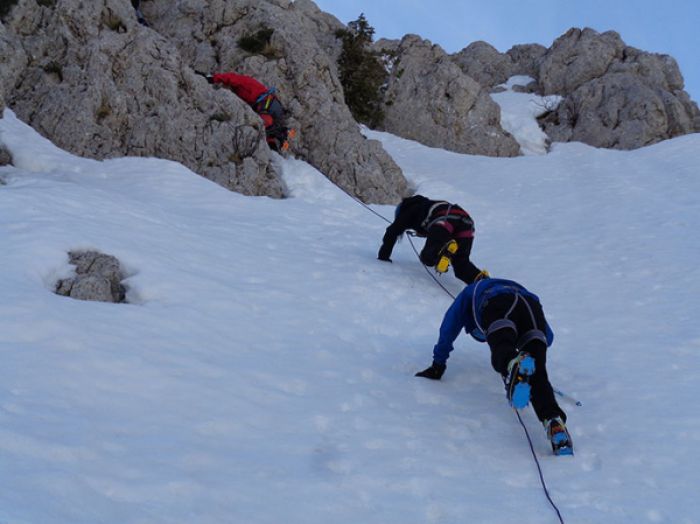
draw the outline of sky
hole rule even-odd
[[[345,23],[355,19],[363,12],[374,29],[376,38],[399,38],[408,33],[415,33],[441,46],[449,53],[457,52],[473,42],[480,40],[486,41],[503,53],[516,44],[537,43],[549,47],[555,39],[572,27],[590,27],[600,32],[616,30],[626,44],[646,51],[672,55],[678,63],[685,80],[686,90],[694,101],[700,103],[700,32],[697,25],[700,18],[700,3],[695,0],[675,0],[671,2],[661,2],[657,0],[498,0],[494,1],[456,0],[316,0],[316,4],[323,10],[332,14]]]
[[[542,524],[558,522],[543,493],[527,436],[507,402],[500,377],[491,369],[488,348],[461,334],[440,382],[413,376],[430,364],[442,317],[452,301],[420,264],[407,237],[394,246],[391,264],[375,259],[387,223],[342,192],[308,163],[273,155],[291,195],[287,198],[248,197],[227,190],[173,162],[154,158],[84,159],[63,152],[5,110],[0,123],[0,141],[11,153],[14,164],[0,169],[0,522],[16,524],[358,524]],[[596,149],[580,143],[555,144],[547,153],[531,95],[507,91],[496,96],[510,131],[529,153],[512,159],[450,153],[383,133],[363,131],[381,143],[421,194],[461,204],[473,216],[477,230],[471,258],[494,276],[515,279],[540,296],[555,338],[546,360],[551,383],[583,404],[561,397],[575,449],[574,457],[554,457],[542,426],[528,407],[520,413],[551,495],[567,524],[695,524],[699,523],[700,413],[697,407],[700,340],[699,194],[700,134],[687,135],[632,151]],[[80,301],[52,293],[57,280],[73,275],[67,252],[92,249],[117,257],[124,270],[127,305]],[[439,281],[454,295],[464,287],[449,270]],[[382,217],[393,217],[393,206],[371,206]]]

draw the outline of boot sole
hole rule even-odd
[[[523,409],[529,404],[531,392],[531,386],[527,381],[516,384],[513,389],[510,402],[512,407],[516,409]],[[535,371],[535,360],[528,354],[519,364],[518,374],[522,376],[529,377],[533,375]]]
[[[554,450],[554,454],[557,456],[564,456],[566,455],[571,456],[574,454],[573,449],[571,446],[566,446]]]
[[[558,456],[565,455],[573,455],[573,448],[570,440],[564,432],[562,432],[553,436],[551,440],[552,445],[554,454]]]
[[[529,404],[531,388],[529,384],[525,383],[520,383],[515,386],[511,399],[511,406],[516,409],[521,409],[525,408]]]

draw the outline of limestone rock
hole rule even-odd
[[[372,43],[372,49],[376,52],[382,54],[395,54],[397,51],[401,42],[401,39],[393,39],[381,38]]]
[[[490,87],[503,83],[512,75],[513,63],[511,59],[508,55],[500,53],[496,48],[485,42],[481,41],[477,41],[472,43],[461,51],[451,56],[452,60],[461,68],[463,72],[478,82],[481,86]]]
[[[500,125],[500,108],[474,79],[464,73],[441,48],[415,35],[406,35],[396,48],[396,54],[385,95],[385,115],[384,127],[388,132],[423,143],[429,146],[445,148],[457,152],[493,156],[516,156],[519,152],[519,145]]]
[[[475,80],[483,87],[493,92],[495,87],[507,81],[512,75],[523,75],[536,78],[539,70],[539,64],[548,49],[538,44],[527,44],[514,46],[505,53],[501,53],[487,42],[478,41],[471,44],[457,53],[449,56],[460,67],[463,72]],[[533,92],[536,88],[536,84],[529,90]]]
[[[184,63],[177,48],[156,32],[137,23],[131,3],[125,0],[65,0],[37,5],[34,0],[20,0],[6,21],[6,31],[17,38],[26,57],[12,89],[5,86],[5,101],[20,118],[60,147],[77,155],[100,159],[124,155],[161,157],[177,161],[197,172],[229,188],[246,194],[283,196],[285,187],[271,164],[260,118],[233,94],[224,91],[216,92]]]
[[[4,23],[0,19],[0,117],[2,117],[6,102],[6,97],[12,90],[21,73],[29,62],[26,54],[20,43],[19,38],[7,29]]]
[[[1,144],[0,145],[0,166],[8,165],[12,164],[12,157],[9,151]]]
[[[520,45],[516,45],[506,52],[512,63],[510,71],[510,75],[522,75],[534,78],[538,78],[539,67],[540,63],[547,51],[547,48],[539,44],[524,44]],[[531,89],[535,91],[537,83]]]
[[[335,67],[342,50],[342,41],[336,36],[339,31],[347,29],[345,25],[333,15],[321,11],[312,0],[295,0],[292,6],[294,10],[298,11],[307,22],[306,27],[316,39],[318,44],[330,59],[330,63]]]
[[[683,90],[683,79],[676,61],[669,56],[649,53],[626,46],[617,33],[611,32],[600,34],[590,29],[572,29],[555,41],[540,64],[539,80],[542,91],[548,94],[556,93],[566,97],[558,108],[541,119],[542,126],[554,141],[579,141],[598,147],[622,149],[633,149],[684,134],[700,131],[700,113],[697,106]]]
[[[620,37],[616,32],[611,31],[601,34],[589,28],[582,29],[572,28],[554,42],[540,64],[539,73],[539,81],[545,95],[556,94],[562,95],[571,93],[586,82],[601,76],[606,72],[614,60],[622,58],[623,51],[625,46]]]
[[[0,117],[1,119],[6,106],[5,101],[5,94],[11,92],[15,83],[26,66],[28,59],[17,37],[6,29],[4,23],[0,20]],[[10,152],[0,143],[0,166],[7,165],[12,163],[12,158]],[[1,11],[9,15],[9,10]]]
[[[56,294],[82,300],[118,303],[125,301],[125,288],[121,283],[124,277],[121,271],[119,262],[115,257],[92,251],[83,252],[69,252],[69,263],[75,265],[76,277],[60,280],[56,286]]]
[[[186,64],[199,71],[232,71],[253,76],[267,85],[276,87],[279,99],[290,113],[290,125],[298,130],[298,136],[292,143],[292,153],[307,161],[345,190],[368,202],[395,203],[408,193],[408,185],[399,168],[381,147],[365,139],[345,104],[342,87],[338,79],[336,63],[329,55],[338,51],[326,32],[341,28],[333,17],[323,14],[309,1],[290,2],[283,0],[191,0],[174,5],[168,0],[153,0],[143,4],[144,14],[153,27],[177,46]],[[261,30],[269,33],[267,45],[257,52],[246,51],[239,46],[241,36],[256,35]],[[211,87],[213,92],[226,90]]]

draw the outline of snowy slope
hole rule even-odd
[[[295,523],[538,523],[559,522],[544,497],[524,433],[506,402],[499,378],[490,368],[487,347],[462,335],[440,383],[412,377],[429,363],[439,324],[450,300],[419,265],[408,241],[397,244],[391,265],[374,259],[386,223],[343,194],[304,162],[279,159],[294,198],[281,201],[233,194],[169,161],[128,158],[101,162],[79,159],[56,149],[6,112],[0,123],[0,140],[12,150],[16,166],[0,168],[0,348],[0,523]],[[557,145],[550,154],[500,159],[453,154],[371,131],[368,135],[380,139],[421,193],[462,203],[477,221],[474,261],[495,275],[518,280],[540,295],[556,336],[548,359],[552,383],[583,401],[583,408],[563,401],[577,450],[574,458],[553,458],[540,425],[529,408],[523,415],[552,495],[567,523],[700,523],[697,386],[700,381],[700,329],[695,321],[699,297],[700,135],[687,136],[633,152],[598,150],[578,144]],[[90,247],[119,257],[128,271],[129,305],[79,302],[52,294],[54,281],[71,273],[66,251]],[[450,273],[441,280],[454,294],[463,287]],[[391,206],[373,207],[388,218]]]

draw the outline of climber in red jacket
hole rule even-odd
[[[289,130],[286,125],[286,116],[285,111],[275,94],[275,88],[269,88],[251,76],[244,75],[228,72],[230,73],[203,74],[210,84],[222,84],[228,87],[240,98],[251,106],[262,119],[265,127],[267,142],[272,149],[282,152],[287,151]]]

